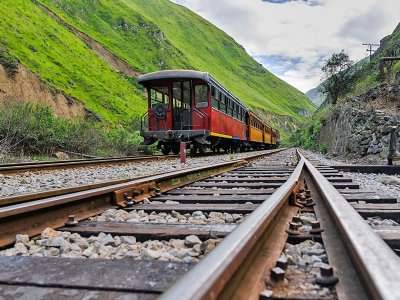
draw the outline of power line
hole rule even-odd
[[[369,61],[371,61],[372,52],[375,52],[376,50],[377,49],[372,49],[373,46],[378,46],[379,48],[380,44],[364,43],[361,45],[365,45],[369,46],[369,48],[365,50],[369,52]]]

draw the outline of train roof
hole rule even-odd
[[[210,74],[206,72],[191,70],[162,70],[164,71],[159,71],[142,75],[138,77],[138,82],[143,84],[149,81],[167,79],[175,78],[184,79],[199,79],[203,80],[208,83],[215,86],[237,102],[247,111],[250,109],[245,105],[233,94]]]

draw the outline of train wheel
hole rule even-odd
[[[161,150],[162,154],[167,155],[170,153],[171,149],[168,147],[163,147]]]
[[[177,155],[178,154],[180,153],[180,149],[178,148],[173,148],[172,150],[173,154]]]

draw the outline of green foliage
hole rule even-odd
[[[0,63],[4,68],[7,74],[11,77],[15,76],[18,70],[18,60],[8,52],[4,47],[0,46]]]
[[[2,0],[0,4],[0,41],[12,56],[16,57],[27,67],[39,76],[52,87],[62,91],[82,101],[88,109],[100,116],[104,121],[123,124],[134,115],[141,115],[145,110],[146,103],[143,97],[134,84],[123,75],[115,71],[82,41],[69,31],[46,14],[32,2],[27,0]],[[95,4],[94,0],[89,2]]]
[[[321,154],[325,154],[329,151],[328,150],[327,146],[323,145],[321,145],[319,150]]]
[[[354,62],[350,59],[349,55],[342,50],[340,53],[334,53],[325,63],[322,68],[323,76],[322,80],[324,81],[322,85],[325,92],[329,93],[329,97],[331,98],[332,104],[336,104],[338,98],[346,94],[352,89],[355,78],[352,69]]]
[[[14,104],[10,105],[2,104],[0,107],[0,139],[1,151],[12,153],[21,153],[31,155],[50,155],[58,150],[64,150],[81,153],[107,156],[110,155],[132,155],[145,150],[145,147],[139,146],[140,138],[137,132],[133,133],[129,133],[122,129],[105,131],[100,124],[93,121],[86,121],[78,119],[72,120],[64,118],[55,117],[49,107],[32,104]]]
[[[328,149],[324,146],[318,144],[318,136],[322,127],[324,124],[324,119],[319,115],[313,117],[303,126],[295,131],[284,141],[284,145],[292,147],[299,147],[303,148],[307,150],[313,150],[315,151],[320,150],[321,153],[324,153],[321,151]]]
[[[301,93],[266,70],[246,53],[244,49],[222,31],[189,10],[166,0],[149,0],[145,1],[131,0],[113,1],[109,0],[97,1],[81,1],[65,0],[61,1],[51,0],[39,0],[65,21],[94,38],[115,54],[143,73],[164,69],[171,69],[182,68],[208,71],[225,85],[249,106],[262,108],[283,115],[288,115],[299,122],[305,121],[305,117],[299,115],[298,111],[305,109],[311,111],[315,109],[309,100]]]

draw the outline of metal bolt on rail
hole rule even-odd
[[[292,221],[293,223],[302,224],[300,216],[296,215],[297,216],[293,216]]]
[[[124,196],[124,201],[125,205],[129,207],[134,205],[134,202],[132,200],[133,198],[127,195],[129,194],[125,193]]]
[[[65,226],[75,226],[79,223],[78,222],[75,217],[75,215],[69,215],[68,218],[67,223],[66,221]]]
[[[161,189],[159,188],[155,188],[155,196],[161,196]]]
[[[307,204],[304,206],[308,207],[312,207],[316,205],[315,204],[311,198],[307,199],[306,200]]]
[[[307,190],[306,188],[305,193],[306,198],[310,198],[311,196],[311,192],[308,188]]]
[[[290,222],[289,225],[289,229],[286,230],[287,233],[289,233],[289,235],[299,235],[300,233],[298,229],[301,225],[296,223]]]
[[[283,270],[287,269],[288,264],[288,260],[286,258],[282,257],[278,259],[276,263],[276,267],[278,267],[282,269]]]
[[[319,221],[312,221],[311,223],[312,229],[310,231],[311,234],[315,234],[320,233],[324,231],[325,230],[321,228],[320,223]]]
[[[282,268],[278,267],[276,267],[272,269],[270,273],[270,278],[275,281],[280,281],[285,279],[285,272]]]
[[[334,272],[333,267],[327,264],[324,264],[320,266],[320,276],[317,276],[316,281],[316,283],[324,286],[328,286],[335,285],[339,280],[335,275],[334,277]]]
[[[260,293],[260,297],[259,298],[260,300],[264,300],[271,299],[272,295],[273,295],[273,291],[266,289]]]

